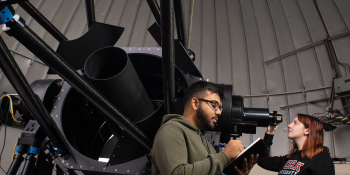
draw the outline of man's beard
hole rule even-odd
[[[200,121],[203,128],[202,129],[206,130],[210,130],[214,129],[215,126],[211,124],[211,119],[216,117],[209,117],[204,111],[201,106],[200,104],[197,111],[197,116],[199,120]]]

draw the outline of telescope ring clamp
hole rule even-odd
[[[37,155],[38,154],[40,153],[40,148],[38,147],[31,146],[28,153]],[[15,152],[17,152],[18,154],[19,148],[21,146],[18,145],[17,144]]]

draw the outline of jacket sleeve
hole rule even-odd
[[[268,135],[270,134],[265,133],[265,136],[263,140],[268,149],[263,153],[260,155],[259,156],[259,160],[258,165],[263,168],[267,170],[278,172],[281,166],[285,164],[287,161],[288,160],[286,156],[270,157],[269,152],[271,146],[273,142],[273,135]]]
[[[273,143],[273,139],[274,135],[272,135],[265,133],[264,139],[263,140],[268,149],[268,151]]]
[[[181,129],[173,125],[167,125],[162,128],[158,132],[153,145],[151,153],[152,166],[156,166],[159,171],[161,175],[177,175],[192,174],[211,175],[215,175],[220,174],[223,170],[224,166],[229,163],[229,159],[227,155],[223,152],[211,154],[206,158],[204,160],[198,161],[192,164],[188,164],[188,154],[185,138]]]
[[[311,174],[320,174],[335,175],[335,170],[333,162],[328,152],[322,152],[320,156],[314,157],[315,159],[314,165],[310,166]]]

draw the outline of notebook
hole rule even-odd
[[[234,168],[236,165],[238,169],[242,169],[243,167],[244,162],[244,158],[247,158],[248,163],[252,153],[255,157],[256,154],[260,154],[267,150],[267,148],[262,139],[260,137],[257,139],[247,147],[232,161],[224,168],[223,173],[227,175],[233,174],[237,173],[236,172]],[[258,160],[259,162],[259,159]]]

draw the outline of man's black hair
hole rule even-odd
[[[222,85],[217,84],[209,82],[203,81],[198,81],[194,83],[187,89],[187,91],[184,96],[184,105],[185,107],[190,100],[195,97],[199,98],[203,98],[207,95],[206,92],[209,91],[209,92],[218,94],[221,100],[225,99],[224,98],[223,88]]]

